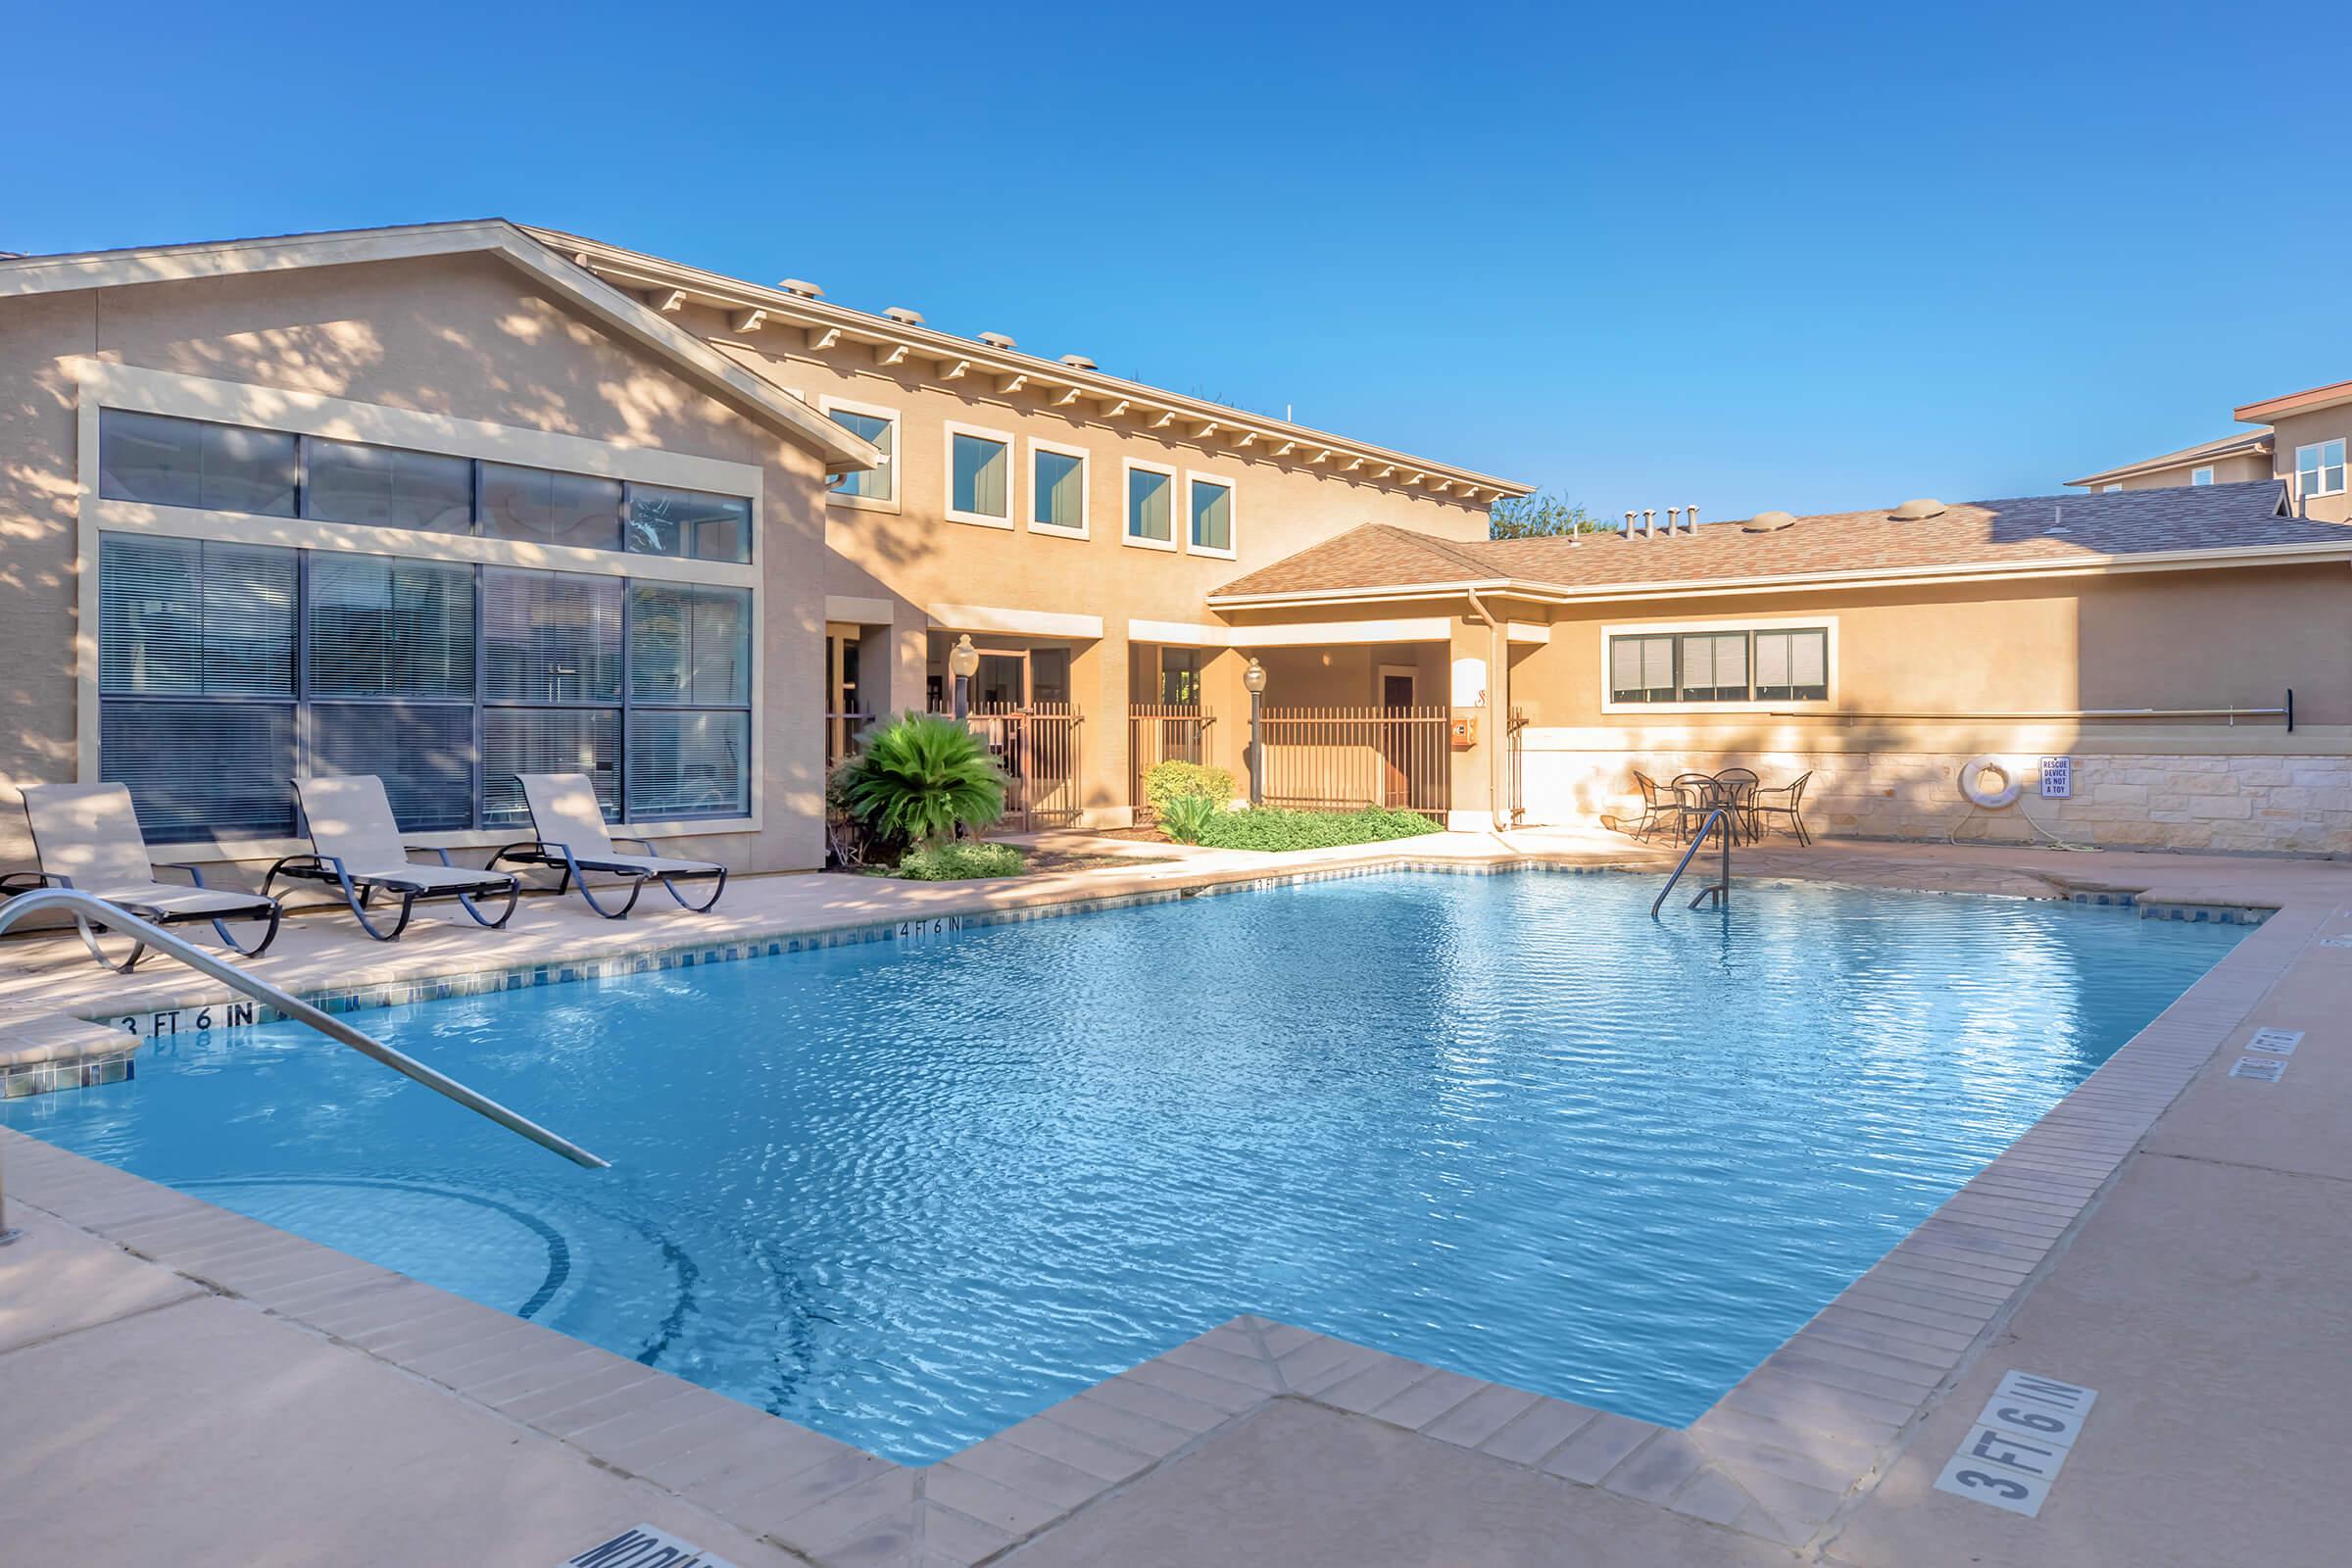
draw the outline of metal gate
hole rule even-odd
[[[1074,825],[1079,815],[1079,735],[1084,716],[1070,704],[1035,704],[1022,707],[987,705],[972,710],[970,720],[1008,778],[1004,813],[996,826],[1002,831],[1020,832]]]
[[[1209,759],[1207,731],[1215,718],[1197,705],[1160,705],[1137,704],[1130,707],[1131,800],[1139,826],[1149,823],[1145,779],[1152,766],[1172,760],[1205,764]]]
[[[1266,710],[1262,718],[1266,803],[1298,808],[1342,810],[1380,806],[1413,809],[1443,822],[1450,806],[1450,709],[1420,706],[1385,708],[1304,708]]]

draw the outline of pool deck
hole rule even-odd
[[[3,1129],[8,1217],[26,1234],[0,1255],[0,1539],[26,1561],[280,1563],[455,1560],[554,1564],[645,1521],[736,1564],[2308,1564],[2338,1563],[2352,1511],[2335,1457],[2352,1445],[2352,1360],[2339,1304],[2352,1297],[2352,863],[1838,842],[1740,853],[1738,872],[1935,891],[2138,899],[2180,918],[2276,910],[2154,1023],[1689,1430],[1672,1431],[1429,1368],[1246,1315],[934,1466],[902,1468],[650,1369]],[[1521,831],[1278,857],[1120,844],[1114,854],[1175,858],[998,884],[913,885],[831,876],[742,879],[717,917],[664,911],[611,925],[554,901],[529,900],[507,933],[434,924],[381,949],[328,914],[301,916],[257,971],[297,993],[349,993],[465,972],[558,970],[624,954],[809,936],[861,941],[892,926],[1396,863],[1656,865],[1661,856],[1592,835]],[[1934,1489],[2006,1373],[2022,1370],[2098,1391],[2034,1518]],[[146,1024],[219,995],[160,960],[131,981],[97,970],[68,937],[0,945],[0,1024],[55,1013]],[[2247,1052],[2259,1028],[2304,1032],[2289,1056]],[[2277,1081],[2230,1074],[2240,1059],[2282,1062]]]

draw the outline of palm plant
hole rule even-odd
[[[948,841],[960,825],[977,829],[995,821],[1003,812],[1006,779],[984,746],[965,725],[944,717],[908,712],[870,733],[859,753],[846,764],[843,794],[850,809],[873,840],[928,847]]]

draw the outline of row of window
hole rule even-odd
[[[1234,550],[1234,484],[1229,480],[1129,458],[1125,461],[1125,539],[1140,546],[1230,556]],[[1003,527],[1014,526],[1014,435],[951,422],[946,426],[946,515],[954,520]],[[1089,535],[1088,454],[1084,449],[1029,438],[1029,505],[1026,521],[1032,530],[1083,537]],[[883,459],[874,468],[837,476],[831,485],[836,495],[880,504],[900,499],[896,470],[901,419],[893,411],[828,401],[824,410],[835,421],[873,444]]]
[[[750,498],[109,408],[100,413],[100,495],[109,499],[218,511],[731,563],[749,563],[754,546]]]
[[[747,589],[110,533],[100,542],[100,777],[129,786],[148,838],[160,842],[294,834],[292,778],[309,774],[375,773],[383,778],[399,820],[411,832],[515,826],[528,820],[514,774],[528,771],[585,772],[612,820],[738,817],[750,811],[752,594]]]
[[[1607,662],[1610,701],[1617,704],[1785,701],[1825,701],[1829,695],[1827,628],[1799,628],[1626,634],[1608,636]]]

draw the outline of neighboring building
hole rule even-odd
[[[2068,481],[2071,485],[2103,492],[2209,484],[2272,477],[2284,481],[2297,514],[2331,521],[2352,520],[2352,489],[2347,488],[2347,450],[2352,447],[2352,380],[2240,406],[2232,412],[2238,422],[2263,425],[2261,430],[2221,439]]]
[[[1586,823],[1636,814],[1635,768],[1657,779],[1745,765],[1776,785],[1810,771],[1808,817],[1817,830],[1867,836],[2031,838],[2043,829],[2077,843],[2235,851],[2352,852],[2352,527],[2292,516],[2280,483],[2265,480],[2112,495],[2033,498],[1790,518],[1785,513],[1663,533],[1465,543],[1367,527],[1223,585],[1209,603],[1241,625],[1359,615],[1450,632],[1457,702],[1523,718],[1515,755],[1494,760],[1494,798],[1531,822]],[[1990,754],[2025,783],[2024,809],[1976,814],[1959,788],[1965,764]],[[1269,652],[1270,692],[1320,691],[1326,672],[1312,652]],[[2041,800],[2035,776],[2042,757],[2072,759],[2070,795]],[[1482,804],[1488,789],[1476,773],[1455,775],[1455,804]]]
[[[0,261],[0,576],[10,678],[0,780],[122,779],[152,839],[178,858],[259,862],[299,847],[289,779],[304,770],[379,772],[417,843],[484,851],[517,837],[516,769],[588,771],[619,820],[738,867],[794,869],[820,863],[822,775],[849,718],[943,701],[948,649],[968,633],[984,653],[977,693],[1016,785],[1016,825],[1126,822],[1135,786],[1131,748],[1240,762],[1243,653],[1202,606],[1215,583],[1369,521],[1477,539],[1490,502],[1529,487],[1101,374],[1089,365],[926,329],[910,311],[874,316],[826,304],[806,284],[766,289],[613,248],[495,220]],[[0,858],[23,864],[30,851],[15,818],[0,819]],[[1416,688],[1436,703],[1440,664]]]

